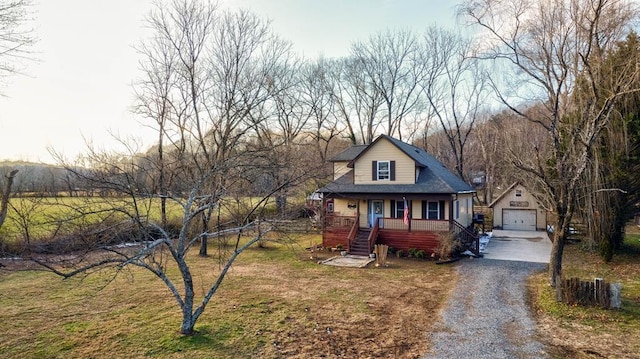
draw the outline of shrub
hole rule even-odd
[[[409,248],[408,251],[408,255],[411,257],[415,257],[416,255],[417,249],[415,248]]]
[[[415,253],[415,257],[421,259],[425,258],[425,251],[423,250],[417,250]]]
[[[460,242],[453,233],[448,233],[444,234],[439,234],[439,244],[436,250],[436,255],[441,259],[449,259],[455,256],[461,248],[461,244]]]
[[[405,253],[401,250],[397,250],[395,253],[397,258],[401,258],[404,254]]]

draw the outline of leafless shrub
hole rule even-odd
[[[453,233],[446,232],[438,235],[439,241],[439,245],[437,248],[435,253],[438,258],[443,259],[449,259],[455,256],[455,255],[461,248],[461,244],[460,242]]]

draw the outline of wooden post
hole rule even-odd
[[[613,308],[618,309],[622,307],[621,298],[621,283],[613,283],[609,285],[610,297],[610,308]]]
[[[572,305],[594,306],[598,306],[605,309],[612,308],[621,308],[621,300],[620,295],[621,283],[610,284],[601,278],[595,278],[593,282],[582,281],[578,278],[562,279],[556,289],[556,300]]]

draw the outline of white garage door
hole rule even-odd
[[[522,209],[503,209],[503,230],[536,230],[536,210]]]

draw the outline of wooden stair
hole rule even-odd
[[[368,229],[358,229],[354,240],[351,245],[349,249],[349,254],[352,255],[365,256],[369,256],[370,253],[369,248],[368,238],[371,231]]]

